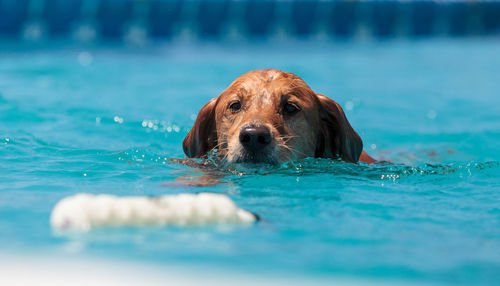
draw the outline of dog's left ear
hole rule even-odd
[[[217,98],[214,98],[204,105],[198,114],[193,127],[183,141],[183,149],[186,155],[191,158],[198,158],[203,156],[217,145],[217,134],[215,120],[215,110]]]
[[[363,149],[363,144],[361,138],[352,127],[348,121],[342,109],[338,103],[323,95],[316,94],[320,104],[320,112],[321,128],[316,149],[316,157],[340,158],[345,161],[355,163],[358,161]]]

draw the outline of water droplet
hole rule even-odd
[[[78,54],[78,62],[83,66],[88,66],[93,63],[93,58],[91,54],[89,52],[83,51]]]
[[[123,118],[119,117],[120,116],[115,116],[114,119],[114,121],[120,124],[124,123],[123,122]]]
[[[371,144],[370,146],[372,150],[375,150],[377,147],[377,145],[375,144]]]

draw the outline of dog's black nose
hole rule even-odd
[[[251,125],[243,128],[240,132],[239,139],[244,148],[250,151],[257,151],[263,148],[268,145],[271,141],[271,133],[268,128],[264,126],[259,126]]]

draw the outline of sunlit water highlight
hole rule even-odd
[[[0,251],[40,253],[46,255],[103,257],[189,266],[218,267],[228,272],[269,273],[332,277],[345,276],[356,278],[468,284],[494,284],[500,280],[500,170],[498,146],[500,139],[500,52],[500,43],[495,41],[455,41],[392,42],[367,44],[323,43],[312,45],[290,43],[241,46],[193,45],[151,48],[139,51],[126,48],[91,47],[87,49],[44,47],[33,49],[17,44],[4,44],[0,50]],[[199,108],[212,97],[217,96],[236,76],[249,70],[267,66],[297,73],[316,91],[330,96],[343,106],[351,123],[364,140],[365,149],[376,158],[393,161],[393,165],[356,165],[322,159],[308,159],[270,168],[233,168],[217,170],[223,175],[219,185],[199,188],[170,183],[180,176],[203,176],[199,169],[170,162],[168,158],[183,158],[181,142],[191,126]],[[99,229],[86,234],[59,236],[52,233],[49,223],[50,211],[61,198],[78,193],[104,193],[122,196],[197,193],[202,191],[228,195],[240,207],[259,214],[263,221],[251,226],[227,226]]]

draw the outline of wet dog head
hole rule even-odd
[[[362,151],[362,141],[347,120],[339,104],[325,96],[314,93],[303,80],[291,73],[271,69],[251,71],[237,78],[220,96],[209,101],[200,111],[192,129],[183,141],[183,148],[188,157],[201,157],[213,149],[229,163],[248,162],[260,162],[278,164],[291,160],[312,157],[339,158],[348,162],[357,162]]]

